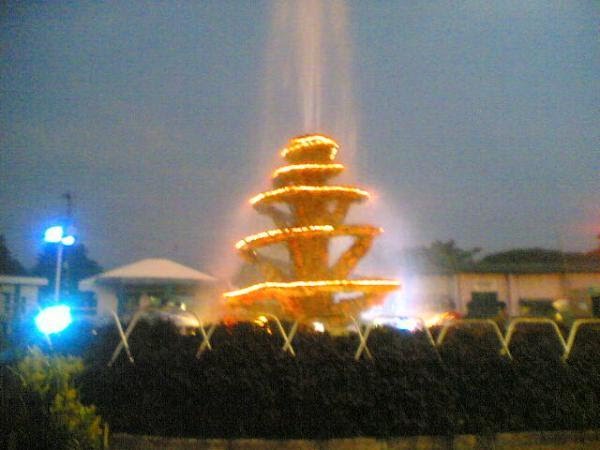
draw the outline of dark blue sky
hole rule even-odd
[[[263,1],[147,2],[50,2],[34,5],[9,2],[3,11],[0,34],[2,46],[0,124],[0,230],[17,256],[28,266],[33,262],[44,226],[65,209],[60,195],[68,190],[75,195],[75,222],[91,256],[107,268],[144,257],[167,257],[210,271],[219,269],[218,255],[233,255],[232,242],[241,232],[259,231],[251,223],[244,200],[268,185],[270,171],[277,166],[276,151],[297,128],[292,120],[264,146],[264,85],[272,3]],[[357,148],[353,160],[352,180],[377,192],[376,208],[367,208],[370,221],[386,226],[386,236],[375,250],[385,246],[391,265],[396,248],[453,238],[463,247],[479,246],[488,252],[514,247],[537,246],[582,250],[596,246],[595,236],[600,230],[600,42],[598,38],[600,7],[596,1],[514,1],[498,2],[348,2],[348,34],[352,40],[352,78],[357,122]],[[345,136],[334,136],[343,144]]]

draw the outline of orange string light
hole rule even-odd
[[[236,249],[241,250],[245,250],[252,244],[262,241],[267,241],[267,243],[279,240],[283,240],[289,237],[310,237],[321,234],[336,235],[375,235],[383,232],[383,228],[366,225],[344,225],[336,227],[332,225],[311,225],[307,226],[275,229],[254,234],[246,237],[235,244]]]
[[[334,193],[340,196],[347,196],[356,198],[357,200],[368,199],[370,196],[368,192],[358,188],[343,186],[287,186],[258,194],[249,200],[250,204],[254,205],[264,200],[276,199],[277,197],[284,196],[287,194],[295,195],[296,194],[310,194],[314,195],[325,194],[330,194]]]
[[[381,288],[385,290],[394,290],[400,287],[400,282],[396,280],[327,280],[305,281],[281,282],[267,282],[255,284],[245,288],[233,291],[227,292],[223,295],[227,298],[241,297],[264,290],[296,290],[306,288],[325,288],[329,291],[329,288],[343,288],[347,290],[354,288]]]
[[[310,135],[297,138],[291,140],[285,148],[281,150],[281,156],[285,158],[289,155],[303,149],[321,146],[328,146],[330,149],[330,159],[333,160],[337,153],[339,147],[337,143],[332,139],[322,135]]]
[[[324,171],[339,172],[344,170],[344,165],[340,164],[326,164],[308,163],[306,164],[298,164],[285,166],[278,169],[273,172],[272,178],[276,178],[282,175],[287,174],[291,172],[301,172]]]

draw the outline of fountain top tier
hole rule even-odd
[[[335,159],[339,146],[333,139],[322,135],[306,135],[291,139],[288,143],[286,147],[281,150],[281,156],[291,163],[316,163],[320,162],[325,163],[329,162]]]
[[[273,173],[273,190],[261,193],[251,198],[250,202],[259,212],[269,214],[272,210],[273,205],[279,203],[286,203],[296,210],[297,225],[331,224],[332,214],[324,214],[328,209],[318,205],[310,204],[308,209],[301,206],[307,206],[307,201],[337,202],[345,208],[343,214],[337,214],[337,224],[345,215],[345,210],[350,202],[361,201],[369,198],[369,194],[364,190],[350,186],[328,185],[328,180],[345,170],[342,164],[332,162],[336,157],[339,147],[333,139],[322,135],[306,135],[291,139],[286,147],[281,150],[281,156],[291,164],[276,169]]]

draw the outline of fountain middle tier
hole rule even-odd
[[[341,280],[313,280],[285,282],[268,282],[258,283],[245,288],[225,293],[224,296],[229,299],[237,299],[251,301],[260,298],[280,295],[298,297],[308,297],[322,293],[353,292],[372,292],[381,293],[396,290],[401,286],[399,280],[379,279],[343,279]]]
[[[308,199],[332,200],[345,199],[352,201],[360,201],[368,199],[371,195],[366,191],[350,186],[332,186],[326,185],[322,186],[303,185],[299,186],[287,186],[258,194],[250,199],[250,202],[256,209],[266,203],[283,202],[281,203],[291,202],[298,200],[302,201]]]
[[[329,238],[339,236],[368,237],[374,236],[383,232],[382,228],[369,225],[340,225],[336,226],[330,225],[310,225],[308,226],[274,229],[248,236],[237,242],[235,246],[239,251],[251,251],[264,246],[288,241],[294,239],[310,239],[318,237],[325,237]]]
[[[322,185],[329,179],[339,174],[346,168],[341,164],[328,164],[307,163],[303,164],[294,164],[281,167],[274,171],[272,177],[274,186],[279,187],[289,185]]]

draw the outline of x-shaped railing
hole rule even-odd
[[[361,357],[363,353],[370,359],[374,358],[367,344],[367,341],[372,330],[380,325],[385,325],[385,321],[391,319],[406,319],[406,316],[384,315],[375,317],[371,320],[367,321],[361,320],[351,317],[359,338],[359,345],[354,355],[355,360],[358,361]],[[409,317],[420,325],[417,327],[424,332],[431,346],[435,348],[435,342],[429,329],[421,318],[415,317]]]
[[[295,351],[292,345],[292,341],[296,334],[299,325],[298,321],[294,321],[287,333],[282,323],[276,315],[268,313],[262,313],[263,316],[270,318],[274,320],[277,326],[278,330],[284,341],[284,344],[281,350],[289,352],[292,356],[296,355]]]
[[[121,323],[117,314],[113,309],[111,313],[120,336],[120,341],[114,351],[108,364],[109,367],[112,366],[123,349],[125,349],[129,361],[134,365],[134,359],[130,349],[128,340],[131,334],[142,317],[145,314],[153,310],[160,310],[153,308],[141,308],[136,311],[128,325],[126,330],[124,331]],[[194,312],[188,311],[187,313],[192,315],[197,321],[199,325],[199,329],[202,336],[202,341],[200,344],[196,353],[198,359],[205,350],[212,350],[210,340],[218,324],[213,323],[206,329],[203,323]]]
[[[444,343],[451,329],[460,328],[472,328],[476,326],[492,329],[501,347],[501,353],[512,359],[510,348],[511,341],[518,327],[525,324],[549,325],[556,335],[563,351],[562,359],[566,361],[570,356],[575,343],[576,337],[581,327],[589,325],[600,325],[600,318],[579,319],[574,321],[566,342],[556,322],[548,318],[515,318],[510,323],[505,336],[503,336],[498,324],[490,319],[464,319],[456,320],[445,323],[435,341],[429,329],[420,318],[413,318],[421,323],[429,342],[439,356],[439,349]],[[363,353],[372,359],[372,355],[368,347],[367,341],[371,332],[377,325],[378,319],[387,318],[394,318],[399,316],[381,316],[369,321],[360,321],[353,318],[360,342],[355,354],[355,360],[359,360]]]
[[[440,358],[438,349],[443,345],[451,329],[462,328],[471,328],[477,326],[491,329],[497,338],[501,348],[501,354],[513,359],[509,348],[513,337],[518,327],[524,324],[534,324],[550,326],[556,335],[563,351],[562,360],[568,360],[575,343],[577,334],[582,327],[590,325],[600,325],[600,318],[579,319],[574,321],[566,342],[556,323],[549,318],[516,318],[511,321],[504,336],[496,322],[490,319],[460,319],[445,323],[435,341],[429,329],[421,318],[413,318],[425,334],[429,343]],[[368,339],[374,328],[381,324],[387,319],[403,318],[405,316],[379,316],[367,321],[350,317],[355,326],[356,331],[359,338],[359,344],[353,358],[358,361],[364,353],[369,359],[374,358],[368,346]],[[113,353],[107,366],[112,366],[124,348],[130,362],[134,364],[134,359],[129,346],[128,340],[135,327],[144,314],[149,312],[152,308],[145,308],[137,311],[133,316],[125,331],[115,311],[111,311],[120,337],[120,341]],[[296,355],[292,342],[297,332],[299,323],[295,321],[287,331],[276,315],[268,313],[260,314],[274,321],[284,342],[282,350],[294,356]],[[211,339],[218,323],[211,323],[207,328],[201,320],[192,312],[188,312],[196,318],[199,324],[199,330],[202,336],[202,340],[196,352],[197,359],[207,350],[212,350]]]
[[[527,324],[547,325],[553,330],[563,351],[562,358],[565,362],[570,357],[578,332],[582,327],[590,325],[600,325],[600,318],[596,318],[578,319],[573,322],[566,342],[556,322],[548,318],[530,318],[522,317],[511,320],[507,329],[505,336],[503,336],[496,322],[488,319],[463,319],[450,322],[444,325],[437,340],[436,345],[438,348],[442,345],[449,330],[452,328],[468,326],[479,322],[488,324],[494,331],[505,355],[512,359],[509,348],[517,328],[522,325]]]

